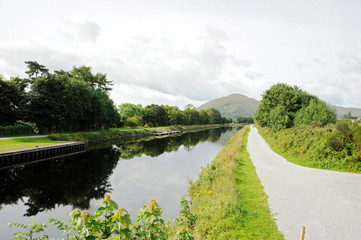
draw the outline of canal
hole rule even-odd
[[[70,156],[0,170],[0,239],[12,239],[13,235],[18,229],[11,229],[6,225],[10,222],[17,222],[28,224],[33,218],[35,223],[44,223],[49,227],[44,231],[51,238],[66,237],[49,222],[48,218],[55,218],[67,223],[70,213],[74,208],[85,209],[92,213],[97,202],[102,199],[105,193],[109,193],[113,200],[130,212],[133,222],[140,208],[151,199],[155,198],[163,210],[163,219],[172,219],[178,215],[180,209],[179,201],[187,192],[189,186],[188,181],[196,179],[202,168],[212,161],[230,137],[241,128],[221,128],[173,136],[159,138],[117,142],[100,145],[89,145],[85,152]]]

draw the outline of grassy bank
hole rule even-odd
[[[217,128],[225,126],[232,126],[227,124],[225,125],[213,124],[215,125],[202,125],[180,126],[171,126],[152,128],[127,129],[119,129],[115,128],[113,129],[105,130],[94,132],[82,132],[66,134],[50,134],[49,136],[52,140],[69,141],[81,141],[90,143],[95,142],[111,140],[118,139],[122,139],[139,138],[152,136],[152,133],[159,132],[164,132],[176,130],[180,130],[182,132],[187,132],[204,130],[208,129]]]
[[[277,228],[269,211],[265,193],[246,150],[247,138],[250,127],[246,127],[233,136],[213,161],[213,162],[203,169],[197,181],[191,184],[189,194],[193,202],[191,211],[196,217],[196,222],[193,231],[193,236],[198,239],[283,239],[282,234],[278,232]]]
[[[0,152],[26,148],[41,146],[50,145],[58,143],[62,143],[64,141],[53,141],[49,138],[48,137],[45,137],[41,138],[20,138],[14,139],[0,140]]]
[[[340,121],[340,122],[322,127],[315,125],[303,125],[281,130],[273,133],[269,128],[262,128],[257,126],[259,132],[275,152],[281,155],[288,160],[296,164],[308,167],[341,171],[361,173],[361,153],[360,142],[357,138],[356,133],[360,130],[355,130],[358,126]]]

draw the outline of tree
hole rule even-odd
[[[308,124],[312,122],[315,122],[320,124],[323,126],[330,123],[335,123],[336,121],[336,116],[335,111],[328,107],[325,102],[322,101],[317,99],[311,99],[308,106],[305,106],[298,111],[295,117],[294,122],[295,125],[304,124]]]
[[[157,127],[158,126],[166,126],[168,118],[168,115],[165,109],[161,106],[154,104],[153,104],[146,106],[144,109],[144,119],[143,117],[144,122],[151,126]]]
[[[275,85],[274,85],[262,95],[261,103],[255,115],[255,119],[259,125],[269,127],[276,131],[283,128],[287,128],[297,124],[314,122],[318,122],[323,125],[335,121],[335,113],[322,101],[316,97],[305,92],[296,86],[292,87],[285,84],[280,83]]]
[[[34,79],[28,94],[28,101],[25,108],[26,112],[27,120],[37,123],[40,131],[47,132],[89,130],[95,130],[107,128],[114,126],[119,123],[119,114],[113,102],[110,98],[106,90],[106,84],[95,85],[89,84],[89,79],[97,79],[101,74],[92,75],[90,68],[84,67],[80,68],[82,74],[72,74],[79,68],[75,68],[70,72],[60,70],[40,76]]]
[[[77,79],[82,80],[87,83],[94,89],[98,89],[102,91],[107,92],[113,89],[109,86],[113,85],[113,82],[108,80],[107,81],[106,74],[97,73],[94,75],[91,70],[93,69],[90,67],[84,66],[80,66],[82,67],[73,67],[72,71],[70,73],[72,77]]]
[[[250,124],[254,123],[254,121],[253,117],[241,117],[243,116],[237,118],[237,123],[250,123]]]
[[[1,74],[0,77],[0,125],[10,125],[14,124],[17,120],[21,119],[21,115],[22,105],[24,104],[26,93],[25,94],[26,83],[24,80],[17,77],[9,80],[5,80]]]
[[[41,77],[36,78],[34,82],[28,95],[29,103],[26,107],[27,118],[31,121],[37,123],[39,130],[43,132],[46,131],[59,131],[61,128],[61,123],[65,121],[66,108],[65,110],[66,105],[64,99],[64,94],[65,86],[63,81],[52,74],[48,74]]]
[[[204,124],[210,124],[211,120],[209,115],[208,114],[205,110],[200,110],[199,112],[200,124],[206,125]]]
[[[284,106],[280,105],[272,109],[270,113],[270,121],[269,126],[272,130],[276,131],[290,127],[292,123],[292,121],[289,116],[289,113]]]
[[[134,125],[133,123],[135,119],[134,117],[136,117],[138,124],[141,124],[143,116],[144,116],[144,110],[140,104],[137,105],[129,103],[124,103],[118,106],[118,108],[120,117],[120,121],[122,124],[126,124],[128,119],[131,118],[132,118],[131,122],[133,122],[130,124]]]
[[[201,124],[200,121],[200,116],[198,111],[194,108],[186,108],[183,112],[184,117],[186,125],[194,125]]]
[[[46,66],[40,64],[36,61],[25,61],[29,70],[24,73],[26,73],[28,74],[30,79],[35,80],[38,76],[43,76],[50,71],[45,67]]]
[[[210,123],[213,124],[220,124],[222,122],[222,118],[221,114],[219,110],[215,108],[209,108],[211,109],[207,109],[206,111],[210,118]]]
[[[283,106],[282,111],[292,122],[294,118],[296,112],[302,107],[302,103],[300,95],[301,91],[298,87],[292,87],[286,84],[280,83],[275,85],[274,85],[263,94],[262,97],[261,103],[255,115],[255,118],[258,124],[262,126],[266,126],[270,127],[272,123],[270,122],[271,118],[270,113],[273,109],[279,106]]]
[[[182,112],[178,107],[174,106],[170,106],[166,105],[167,106],[163,106],[167,112],[168,116],[168,125],[181,125],[185,123],[185,121],[184,116]]]
[[[357,117],[351,115],[353,114],[349,111],[348,113],[343,115],[343,118],[352,119],[357,119]]]

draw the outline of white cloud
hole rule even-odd
[[[361,73],[361,46],[359,45],[353,45],[346,47],[346,49],[340,55],[341,60],[345,63],[341,66],[342,70],[342,71],[346,73]]]
[[[291,85],[295,85],[332,103],[360,107],[361,95],[354,89],[360,89],[359,78],[361,70],[361,33],[357,23],[361,22],[361,3],[357,1],[315,1],[307,0],[297,3],[285,0],[267,1],[255,1],[217,0],[205,5],[198,2],[188,0],[177,2],[135,0],[131,1],[62,1],[54,5],[52,1],[41,0],[33,2],[18,0],[20,1],[0,1],[0,27],[2,31],[0,42],[0,71],[5,77],[23,75],[26,70],[25,60],[35,60],[52,70],[59,69],[69,70],[73,66],[87,65],[92,67],[95,72],[105,73],[115,84],[112,96],[118,105],[125,101],[146,104],[156,102],[164,104],[176,104],[181,107],[188,103],[196,105],[211,99],[234,93],[239,93],[259,99],[264,91],[276,82],[285,82]]]
[[[100,35],[101,28],[98,24],[88,19],[83,15],[75,15],[70,17],[66,20],[66,24],[67,28],[65,31],[67,35],[71,37],[81,41],[90,42],[95,42],[98,38]]]

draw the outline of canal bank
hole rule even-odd
[[[2,193],[0,199],[0,239],[11,239],[12,234],[17,229],[9,229],[7,222],[18,222],[27,224],[36,216],[36,223],[46,223],[48,227],[45,232],[51,237],[64,237],[55,227],[48,223],[49,218],[54,218],[67,222],[69,218],[69,214],[74,208],[87,209],[91,215],[94,211],[93,207],[106,193],[110,193],[112,197],[119,205],[129,211],[134,221],[139,209],[151,199],[155,198],[162,208],[164,219],[177,217],[180,209],[179,200],[187,192],[189,179],[196,179],[202,167],[206,166],[217,154],[223,147],[225,143],[238,129],[234,128],[219,128],[209,130],[170,136],[165,138],[141,139],[130,142],[110,142],[107,147],[88,150],[82,153],[68,157],[62,157],[49,161],[44,161],[17,167],[0,172],[0,189]]]
[[[113,129],[105,130],[94,132],[82,132],[66,134],[50,134],[49,138],[55,141],[79,141],[87,143],[96,143],[110,141],[141,138],[151,137],[155,136],[168,135],[163,133],[175,133],[180,134],[205,130],[224,127],[232,127],[241,126],[243,125],[227,124],[213,124],[209,125],[200,125],[180,126],[180,125],[161,127],[153,128],[131,129]]]
[[[73,153],[78,152],[84,151],[85,146],[85,142],[70,142],[66,143],[60,143],[52,145],[31,147],[31,148],[20,149],[0,152],[0,168],[2,168],[16,165],[23,164],[39,160],[53,158],[51,157],[56,157]]]

